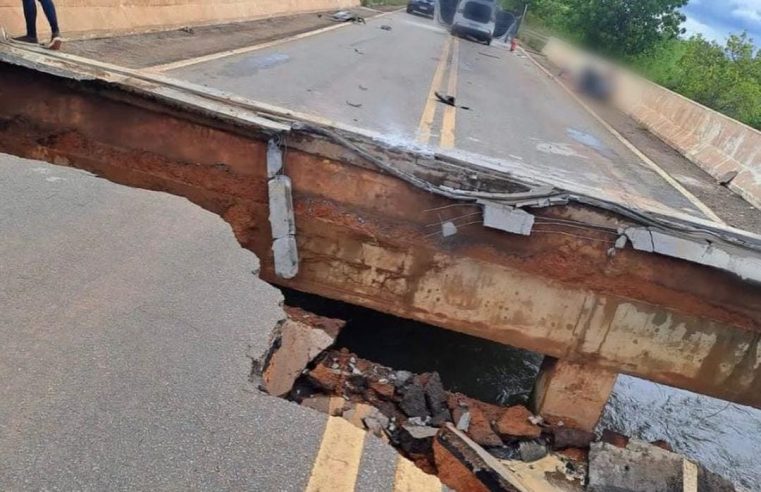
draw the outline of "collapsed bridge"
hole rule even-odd
[[[761,408],[761,288],[761,238],[644,201],[602,199],[589,183],[549,179],[522,165],[453,152],[436,152],[387,144],[382,136],[178,81],[74,57],[0,44],[0,151],[88,170],[118,183],[180,195],[226,219],[242,245],[262,259],[261,277],[271,283],[352,303],[549,355],[537,385],[539,411],[594,427],[618,372]]]

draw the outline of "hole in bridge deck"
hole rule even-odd
[[[281,289],[289,306],[299,307],[318,315],[346,320],[347,323],[336,340],[335,349],[345,348],[360,357],[397,370],[406,370],[413,373],[438,372],[447,391],[458,392],[485,402],[509,405],[527,402],[542,361],[542,355],[426,324],[397,317],[354,305],[288,289]]]

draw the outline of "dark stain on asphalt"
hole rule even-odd
[[[288,55],[281,53],[273,53],[259,56],[246,57],[230,63],[226,64],[221,71],[221,74],[228,77],[237,77],[255,74],[261,70],[266,70],[286,63],[291,59]]]

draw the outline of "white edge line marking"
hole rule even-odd
[[[301,33],[287,37],[245,47],[228,50],[179,61],[158,65],[143,68],[142,70],[156,72],[164,72],[232,56],[246,53],[271,47],[309,37],[352,25],[352,22],[343,22],[335,25],[331,25],[311,31]],[[402,9],[386,12],[372,17],[368,20],[374,20],[401,11]]]
[[[519,47],[520,51],[564,90],[580,105],[612,134],[616,138],[668,183],[678,191],[703,213],[712,220],[720,224],[727,225],[724,221],[717,216],[715,212],[702,202],[694,195],[636,147],[602,118],[574,93],[528,53],[523,47]]]

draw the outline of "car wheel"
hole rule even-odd
[[[406,12],[411,14],[413,11],[412,7],[411,6],[407,6],[406,11]]]
[[[492,39],[493,38],[488,38],[485,40],[485,44],[488,46],[490,46]]]

